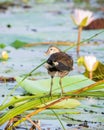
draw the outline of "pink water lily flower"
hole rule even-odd
[[[87,11],[80,9],[75,9],[73,15],[71,15],[71,17],[73,21],[78,27],[78,32],[77,45],[76,50],[77,54],[77,58],[81,56],[79,54],[80,50],[80,45],[81,35],[83,28],[84,27],[91,23],[93,21],[94,17],[93,16],[93,12],[86,10]]]
[[[94,18],[93,16],[93,12],[86,10],[79,9],[75,9],[74,11],[74,15],[73,13],[72,18],[74,22],[77,26],[82,26],[82,27],[86,26],[90,23],[91,23]]]

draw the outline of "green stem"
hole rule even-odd
[[[93,72],[91,70],[89,73],[89,77],[92,81],[93,76]]]
[[[103,31],[101,31],[95,34],[89,38],[86,39],[80,42],[79,45],[81,45],[85,42],[87,42],[94,38],[95,37],[96,37],[102,33],[104,33],[104,29]],[[66,52],[77,45],[77,44],[72,45],[74,46],[68,47],[68,48],[63,51]]]
[[[54,114],[57,118],[61,125],[63,129],[64,130],[66,130],[61,120],[54,110],[51,109]]]

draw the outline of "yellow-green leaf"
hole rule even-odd
[[[23,89],[24,88],[28,93],[40,95],[43,94],[44,96],[44,93],[48,94],[50,90],[50,85],[51,79],[44,79],[32,81],[32,80],[25,79],[20,85]],[[69,92],[74,91],[72,90],[77,90],[81,88],[83,88],[89,85],[94,83],[95,82],[91,80],[82,75],[78,75],[74,76],[67,76],[62,79],[63,88],[66,93]],[[59,83],[59,78],[57,77],[55,77],[53,83],[54,81],[52,90],[53,94],[52,92],[53,96],[55,94],[60,94],[61,92],[60,86]],[[23,79],[19,77],[17,77],[16,80],[18,82],[19,82]]]
[[[60,108],[62,109],[62,108],[74,108],[80,105],[80,102],[77,100],[76,99],[67,99],[60,102],[48,108],[55,108],[55,109],[59,109]],[[42,107],[51,103],[51,102],[53,102],[52,100],[51,102],[48,102],[48,104],[45,104],[45,105],[40,105],[40,106],[38,106],[38,109],[39,107]],[[55,101],[55,100],[54,100]]]

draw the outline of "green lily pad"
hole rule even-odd
[[[26,44],[28,44],[26,42],[22,42],[22,41],[17,40],[15,41],[12,43],[11,42],[11,46],[17,49],[22,47]]]
[[[7,46],[3,43],[0,43],[0,48],[2,49],[6,47]]]
[[[83,88],[94,83],[95,83],[95,82],[89,79],[82,75],[78,75],[74,76],[70,76],[70,77],[68,76],[64,77],[62,82],[63,84],[63,88],[65,92],[69,92]],[[49,93],[50,89],[50,79],[46,79],[36,80],[34,81],[26,79],[27,80],[25,80],[21,83],[20,84],[21,87],[25,89],[28,93],[35,94],[40,94]],[[54,78],[53,91],[52,90],[53,94],[58,94],[62,91],[60,91],[59,78],[57,77]],[[16,81],[19,83],[22,79],[21,77],[16,77]]]

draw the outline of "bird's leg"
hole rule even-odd
[[[52,96],[52,92],[53,80],[53,76],[51,76],[51,82],[50,91],[49,95]]]
[[[62,85],[62,78],[60,76],[59,84],[61,88],[61,95],[65,93],[64,92]]]

